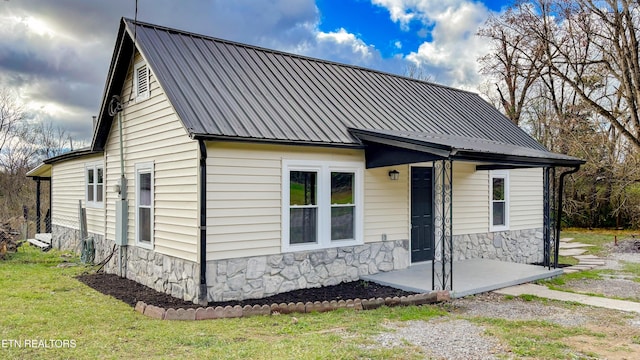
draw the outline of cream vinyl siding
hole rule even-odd
[[[510,170],[509,181],[510,185],[509,194],[509,230],[517,230],[539,228],[543,226],[543,170],[540,168],[532,169],[520,169]]]
[[[453,162],[453,216],[452,227],[453,235],[457,235],[479,233],[484,233],[488,232],[489,226],[489,171],[475,171],[475,163]]]
[[[149,81],[150,93],[148,99],[127,101],[132,95],[132,69],[130,68],[121,96],[125,105],[122,113],[125,173],[128,183],[128,244],[135,247],[135,177],[134,168],[136,163],[154,163],[154,251],[176,257],[197,262],[199,232],[198,227],[199,214],[198,209],[198,142],[190,139],[182,124],[152,72]],[[106,155],[106,206],[107,218],[106,227],[108,239],[115,240],[115,203],[120,196],[112,190],[120,178],[119,141],[119,131],[117,117],[113,121],[105,149]],[[143,59],[137,53],[134,63],[138,64]]]
[[[103,154],[92,155],[57,163],[52,166],[52,207],[51,211],[52,217],[52,224],[58,225],[75,229],[80,229],[78,206],[78,200],[82,201],[82,206],[86,208],[87,222],[87,226],[88,232],[103,235],[105,234],[104,208],[94,208],[86,206],[86,184],[85,165],[88,163],[94,163],[103,161]]]
[[[364,151],[357,150],[302,146],[288,146],[222,142],[208,142],[207,147],[208,152],[207,165],[207,240],[208,260],[275,254],[280,253],[282,244],[281,225],[282,208],[281,198],[282,159],[297,160],[364,162]],[[379,241],[383,233],[388,235],[388,239],[408,239],[407,191],[406,169],[397,184],[393,184],[388,177],[389,168],[382,169],[364,170],[364,242]],[[407,166],[395,167],[401,171]],[[391,187],[383,190],[385,184]]]
[[[404,240],[409,239],[410,219],[409,208],[409,168],[406,164],[397,166],[369,169],[365,170],[365,201],[364,224],[365,242],[373,242],[382,241],[382,237],[386,234],[387,240]],[[399,179],[395,181],[390,180],[388,172],[395,169],[399,172]]]

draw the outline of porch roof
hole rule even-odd
[[[532,167],[565,166],[571,167],[583,164],[584,160],[538,148],[521,146],[493,140],[471,137],[413,131],[349,128],[350,133],[366,145],[365,152],[367,168],[371,168],[403,164],[447,159],[478,162],[487,167]]]
[[[26,173],[26,177],[36,178],[40,177],[49,178],[51,177],[51,168],[52,168],[51,164],[40,163],[38,166],[31,170]]]

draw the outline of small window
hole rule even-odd
[[[342,240],[351,240],[355,238],[354,225],[355,216],[354,187],[355,174],[351,172],[331,172],[331,241]]]
[[[290,244],[317,243],[318,213],[317,192],[317,185],[318,173],[313,171],[290,171]]]
[[[504,172],[491,172],[490,177],[490,231],[500,231],[508,229],[508,214],[509,210],[508,205],[508,172]]]
[[[85,193],[86,205],[89,207],[95,207],[99,208],[103,207],[104,199],[104,175],[103,164],[85,164],[85,172],[86,186]]]
[[[137,63],[134,68],[134,84],[133,84],[135,96],[136,101],[147,99],[149,96],[149,71],[146,63]]]
[[[136,243],[144,247],[152,248],[153,246],[154,204],[154,191],[153,168],[153,164],[136,164],[136,239]]]

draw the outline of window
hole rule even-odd
[[[134,80],[133,87],[135,95],[135,100],[140,101],[149,98],[149,71],[146,63],[139,63],[134,66],[134,70],[133,79]]]
[[[284,160],[283,165],[283,230],[283,251],[290,251],[316,249],[339,246],[353,245],[362,243],[362,164],[358,163],[326,162],[317,162]]]
[[[95,207],[99,208],[103,207],[104,201],[104,169],[102,163],[85,164],[85,178],[86,186],[85,193],[86,205],[89,207]]]
[[[314,171],[290,171],[290,244],[294,244],[317,243],[318,215],[317,192],[317,184],[318,172]]]
[[[509,187],[508,176],[508,172],[504,171],[494,171],[490,173],[490,231],[500,231],[508,229],[509,217],[509,210],[508,191]]]
[[[142,247],[153,248],[154,200],[154,172],[152,163],[145,163],[143,164],[136,164],[135,168],[136,194],[136,243]]]

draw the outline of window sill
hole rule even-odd
[[[152,243],[148,243],[138,242],[136,241],[135,245],[142,248],[153,251],[154,249],[154,244]]]
[[[489,232],[499,232],[508,231],[510,230],[508,226],[496,226],[494,227],[490,227]]]
[[[281,251],[284,253],[290,252],[309,251],[322,250],[341,247],[363,245],[363,240],[336,240],[327,245],[328,244],[315,244],[317,243],[309,244],[295,244],[293,245],[283,244]]]

